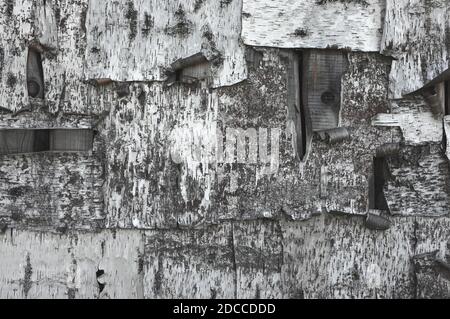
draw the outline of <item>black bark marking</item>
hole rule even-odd
[[[153,287],[155,295],[159,295],[161,291],[163,278],[163,257],[164,256],[160,255],[158,257],[158,269],[156,273],[155,274],[155,280],[154,287]]]
[[[124,97],[129,95],[130,93],[129,85],[126,83],[118,83],[117,82],[116,87],[117,96],[120,98]]]
[[[87,12],[88,8],[87,7],[83,7],[80,16],[80,24],[82,32],[85,34],[87,33],[86,23],[87,17]]]
[[[26,264],[24,268],[24,275],[23,286],[23,290],[25,297],[26,299],[27,297],[32,285],[31,277],[33,272],[32,273],[32,268],[30,259],[30,255],[28,252],[26,259]]]
[[[23,218],[23,214],[19,212],[19,209],[17,208],[13,208],[11,212],[11,218],[12,220],[17,222],[22,220]]]
[[[306,37],[308,34],[308,30],[303,28],[298,28],[294,31],[293,35],[299,37]]]
[[[4,51],[3,47],[0,47],[0,81],[2,80],[4,64]]]
[[[16,197],[20,197],[32,191],[33,189],[32,187],[28,186],[17,186],[19,187],[14,187],[9,190],[8,193],[11,196]]]
[[[220,3],[220,7],[222,8],[226,6],[227,6],[232,3],[233,0],[221,0]]]
[[[144,28],[143,26],[142,31],[145,37],[146,36],[147,36],[152,28],[153,28],[154,24],[154,19],[149,13],[145,12],[144,15]]]
[[[260,289],[258,283],[256,286],[255,299],[261,299],[261,294]]]
[[[166,34],[170,35],[183,37],[187,36],[191,32],[193,25],[186,17],[186,14],[183,8],[182,9],[181,5],[175,13],[175,18],[178,22],[174,25],[165,29]]]
[[[143,107],[145,105],[146,99],[146,93],[143,89],[138,96],[138,98],[139,104]]]
[[[321,5],[325,5],[328,3],[342,3],[346,5],[346,6],[350,4],[356,4],[366,6],[370,5],[369,4],[367,1],[363,0],[317,0],[316,4]]]
[[[0,234],[4,234],[6,231],[8,227],[8,224],[6,222],[0,221]]]
[[[75,299],[76,294],[77,290],[76,288],[68,288],[67,292],[68,298],[69,299]]]
[[[130,0],[127,5],[128,5],[127,11],[125,15],[125,18],[129,20],[129,25],[130,29],[129,40],[132,41],[134,40],[137,34],[137,20],[138,12],[135,8],[134,6],[134,2]]]
[[[238,285],[237,270],[236,253],[236,249],[234,243],[234,226],[232,223],[231,228],[231,233],[229,239],[229,243],[228,243],[231,249],[231,256],[233,268],[234,280],[234,298],[237,298],[238,292]]]
[[[102,257],[104,257],[105,251],[105,241],[104,239],[101,243],[101,253]]]
[[[138,249],[138,274],[142,274],[144,271],[144,265],[145,263],[144,259],[145,257],[143,253],[141,253]]]
[[[202,6],[205,0],[195,0],[194,7],[194,12],[197,12]]]
[[[6,82],[7,86],[13,89],[14,89],[14,88],[17,83],[17,78],[13,73],[9,72],[7,76],[7,80]]]

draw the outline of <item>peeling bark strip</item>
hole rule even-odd
[[[0,298],[448,298],[450,294],[450,218],[450,133],[448,67],[448,1],[440,0],[150,0],[95,1],[91,0],[6,0],[0,6]]]
[[[36,9],[33,0],[25,0],[21,1],[15,0],[2,2],[0,9],[0,75],[0,110],[7,110],[12,112],[26,107],[28,103],[28,98],[26,80],[27,60],[28,50],[25,49],[29,40],[29,34],[34,31],[33,19],[33,15]]]
[[[430,143],[436,144],[442,142],[443,130],[442,115],[437,115],[433,113],[423,98],[419,96],[398,100],[391,100],[390,105],[391,113],[387,114],[383,112],[376,114],[372,119],[372,126],[399,127],[402,133],[404,142],[408,145],[422,145]]]
[[[381,35],[383,14],[385,7],[385,0],[346,1],[289,0],[262,1],[258,0],[243,0],[243,14],[242,37],[245,44],[257,46],[270,46],[284,48],[332,48],[349,49],[357,51],[376,52],[380,50]]]
[[[221,5],[221,1],[205,1],[201,6],[192,0],[153,1],[130,0],[121,2],[107,3],[89,2],[86,23],[87,35],[86,62],[87,66],[85,70],[87,78],[110,78],[117,81],[160,81],[166,78],[164,70],[169,68],[174,61],[202,52],[207,59],[217,61],[213,86],[232,85],[246,79],[246,67],[244,57],[244,49],[239,40],[241,20],[240,12],[242,4],[240,0],[231,1],[228,5]],[[124,17],[117,13],[125,12]]]

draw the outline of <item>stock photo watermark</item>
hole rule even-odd
[[[215,127],[206,127],[203,125],[192,125],[188,127],[176,127],[172,133],[172,143],[170,152],[172,161],[178,164],[186,162],[196,164],[230,164],[234,163],[243,164],[256,164],[264,166],[263,174],[273,174],[278,171],[280,158],[279,149],[281,128],[237,128],[227,127],[224,134],[222,129]]]

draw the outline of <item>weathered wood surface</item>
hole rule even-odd
[[[385,1],[379,0],[351,1],[286,0],[265,1],[261,0],[243,0],[242,19],[242,38],[245,44],[256,46],[265,46],[285,48],[344,48],[358,51],[375,52],[380,51],[383,23],[383,14],[385,7]]]
[[[392,68],[390,76],[390,98],[399,98],[417,90],[440,75],[449,68],[449,29],[450,3],[446,0],[425,1],[419,0],[386,0],[386,13],[381,50],[383,54],[392,56],[396,59],[392,63]]]

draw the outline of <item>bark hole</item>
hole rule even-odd
[[[42,60],[41,53],[34,49],[29,47],[28,51],[27,66],[27,83],[28,95],[33,98],[37,98],[44,99],[44,78],[42,64]]]
[[[298,155],[302,161],[307,153],[307,136],[309,135],[307,131],[305,114],[306,112],[302,97],[303,97],[303,79],[302,75],[303,71],[303,56],[302,52],[299,52],[298,57],[298,62],[299,60],[298,66],[299,70],[298,71],[299,76],[298,77],[298,86],[300,98],[299,99],[299,123],[300,131],[298,145]]]
[[[99,268],[96,272],[97,283],[99,287],[99,291],[100,293],[104,290],[105,284],[101,279],[101,278],[104,274],[104,270],[100,269]]]
[[[180,59],[171,64],[171,67],[174,72],[174,81],[189,84],[193,84],[199,81],[208,80],[211,76],[211,67],[209,62],[206,58],[202,53],[198,53],[188,57]]]

